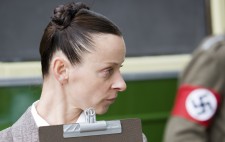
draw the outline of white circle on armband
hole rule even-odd
[[[195,89],[197,90],[192,91],[188,96],[185,103],[186,108],[189,115],[193,118],[199,121],[206,121],[208,120],[213,116],[216,111],[217,107],[217,100],[214,94],[210,91],[206,89]]]

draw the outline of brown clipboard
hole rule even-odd
[[[48,126],[40,127],[39,130],[39,138],[40,142],[143,142],[141,120],[137,118],[131,118],[133,119],[128,119],[120,120],[122,129],[122,132],[118,134],[111,134],[92,136],[74,137],[68,138],[64,138],[63,135],[63,125]]]

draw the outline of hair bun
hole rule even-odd
[[[53,22],[61,28],[59,29],[63,29],[70,25],[71,21],[75,16],[79,10],[84,9],[88,9],[89,11],[89,7],[82,3],[77,3],[71,2],[73,3],[69,3],[64,5],[60,5],[54,9],[54,14],[52,18],[52,22]]]

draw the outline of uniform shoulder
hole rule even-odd
[[[220,44],[225,45],[225,35],[213,35],[215,36],[210,36],[205,38],[200,45],[200,48],[204,50],[206,50],[222,45]]]

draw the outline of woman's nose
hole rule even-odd
[[[119,73],[116,79],[115,80],[115,81],[112,86],[113,89],[116,89],[121,92],[126,90],[127,87],[125,82],[121,74],[122,73]]]

